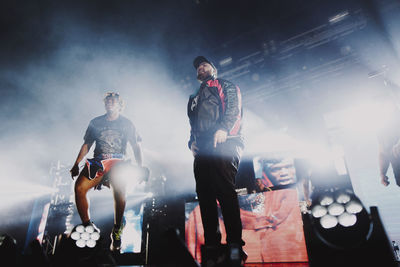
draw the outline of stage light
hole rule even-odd
[[[320,201],[320,204],[324,206],[327,206],[333,203],[333,197],[330,195],[326,195],[322,197]]]
[[[316,218],[320,218],[325,215],[327,214],[327,209],[325,207],[318,205],[317,205],[312,208],[312,215]]]
[[[356,215],[347,213],[348,212],[344,212],[338,217],[338,221],[342,226],[347,227],[353,226],[356,222],[357,220]]]
[[[323,228],[328,229],[335,227],[338,223],[338,219],[334,216],[327,214],[323,216],[322,216],[320,220],[320,224],[321,224]]]
[[[352,226],[357,222],[357,218],[356,214],[360,213],[363,209],[363,207],[359,199],[353,193],[348,190],[344,192],[341,190],[327,190],[324,192],[319,194],[319,196],[314,196],[315,200],[316,199],[320,201],[312,201],[317,203],[311,206],[311,212],[313,219],[319,219],[319,224],[325,229],[329,229],[334,227],[338,225],[338,222],[341,226],[346,227]]]
[[[364,207],[361,201],[352,190],[347,190],[332,188],[320,192],[316,192],[312,197],[312,204],[310,208],[310,212],[303,213],[303,221],[305,232],[306,242],[310,267],[327,266],[397,266],[395,260],[393,249],[384,229],[376,207],[370,207],[370,212]],[[331,203],[328,205],[322,206],[321,202],[324,204]]]
[[[348,194],[342,193],[340,194],[339,194],[337,198],[336,199],[336,200],[338,203],[345,204],[350,201],[350,196]]]
[[[82,248],[87,247],[92,248],[96,246],[96,242],[99,240],[100,236],[100,230],[92,224],[85,226],[81,224],[76,226],[72,229],[72,230],[70,234],[70,238],[74,240],[77,247]]]
[[[332,203],[328,208],[328,213],[333,216],[338,216],[342,214],[345,210],[344,206],[340,204],[335,202],[336,203]]]
[[[360,202],[356,201],[357,200],[354,200],[350,201],[350,202],[346,204],[346,211],[350,213],[355,214],[361,212],[361,211],[363,208]]]
[[[313,196],[311,211],[311,217],[314,225],[314,229],[318,234],[318,236],[328,244],[335,247],[339,246],[344,247],[350,246],[361,242],[366,239],[371,228],[371,224],[366,210],[365,210],[357,196],[350,190],[329,189],[321,192],[318,196]],[[352,237],[347,241],[345,236]]]

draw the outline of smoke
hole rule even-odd
[[[127,104],[122,114],[133,121],[143,140],[144,164],[149,167],[153,176],[163,175],[181,191],[194,191],[194,181],[191,169],[192,156],[187,146],[189,135],[189,124],[186,114],[187,95],[176,83],[173,76],[173,65],[166,61],[168,55],[166,51],[158,47],[161,40],[165,38],[162,31],[147,36],[144,44],[136,43],[140,36],[133,37],[125,32],[106,26],[96,26],[92,23],[85,24],[85,20],[74,20],[72,16],[67,20],[62,14],[58,17],[54,14],[49,21],[46,44],[52,43],[52,47],[39,56],[32,56],[1,73],[2,89],[5,93],[0,110],[1,126],[0,146],[2,151],[0,165],[2,172],[0,181],[26,182],[52,187],[54,178],[49,173],[52,163],[60,161],[64,168],[64,174],[68,176],[68,171],[75,160],[83,140],[83,136],[90,120],[105,113],[102,99],[106,91],[118,91]]]

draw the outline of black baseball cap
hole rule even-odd
[[[203,56],[198,56],[194,59],[193,64],[194,68],[197,70],[198,67],[201,63],[206,62],[210,64],[214,69],[216,69],[215,65],[210,61]]]

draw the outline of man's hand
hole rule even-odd
[[[191,147],[191,149],[193,156],[196,156],[199,150],[200,149],[196,146],[196,142],[192,142]]]
[[[139,166],[140,170],[140,177],[139,184],[141,184],[143,182],[147,182],[149,181],[150,173],[150,169],[146,167],[142,166]]]
[[[74,164],[74,165],[71,169],[70,171],[72,179],[79,174],[79,168],[78,164]]]
[[[223,130],[217,130],[215,134],[214,135],[214,148],[216,148],[216,145],[220,143],[224,143],[227,139],[227,132]]]
[[[390,184],[389,179],[386,175],[381,175],[381,183],[386,187]]]

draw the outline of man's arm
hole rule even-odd
[[[238,131],[240,127],[241,113],[241,97],[239,88],[232,83],[225,80],[224,89],[223,87],[225,97],[224,99],[225,111],[222,118],[219,128],[214,135],[214,147],[216,147],[217,143],[222,143],[226,141],[228,135],[232,134],[235,135],[237,130]]]
[[[225,96],[224,100],[225,102],[225,110],[220,126],[221,126],[220,130],[225,130],[228,134],[235,130],[235,126],[236,127],[240,126],[241,114],[241,105],[242,107],[240,91],[238,87],[231,82],[225,81],[224,88],[223,88]]]
[[[390,164],[389,158],[385,152],[383,150],[381,146],[379,148],[379,156],[378,154],[379,162],[379,168],[381,180],[381,182],[384,186],[388,186],[389,184],[388,178],[386,174]]]
[[[136,142],[136,143],[132,145],[132,149],[134,153],[136,162],[137,162],[138,166],[142,166],[142,162],[143,158],[141,145],[140,142]]]
[[[79,174],[79,164],[82,160],[87,154],[88,153],[90,148],[89,144],[85,143],[81,146],[81,147],[77,157],[73,166],[70,171],[71,175],[72,179],[73,178]]]

